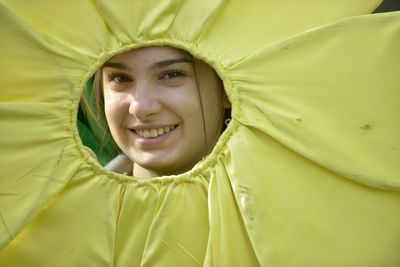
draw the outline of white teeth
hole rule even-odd
[[[152,129],[150,132],[150,137],[157,137],[158,135],[158,131],[156,129]]]
[[[140,136],[146,138],[153,138],[164,134],[169,132],[174,129],[175,129],[175,126],[173,125],[171,126],[167,126],[162,128],[147,130],[136,130],[136,133]]]

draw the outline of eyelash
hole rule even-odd
[[[160,75],[158,79],[161,80],[174,80],[183,77],[187,76],[186,75],[182,70],[176,69],[172,69],[164,72]],[[119,84],[128,83],[132,81],[131,77],[125,73],[119,72],[114,72],[116,73],[112,73],[108,76],[108,80],[117,84]],[[173,76],[171,77],[167,77],[171,75]]]
[[[159,78],[160,80],[169,79],[167,80],[177,79],[181,77],[185,77],[186,75],[182,70],[176,69],[172,69],[167,71],[166,71],[161,74]],[[165,77],[168,75],[175,75],[172,77]]]
[[[132,80],[132,78],[128,75],[124,73],[116,72],[110,74],[108,79],[110,80],[108,81],[116,82],[114,83],[120,84],[133,81]],[[121,81],[120,78],[123,78],[124,80],[125,81]]]

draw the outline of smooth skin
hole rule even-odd
[[[126,52],[115,56],[102,66],[102,80],[104,93],[105,113],[111,133],[117,145],[133,164],[133,177],[144,178],[178,174],[188,171],[200,160],[212,151],[222,131],[224,111],[230,104],[224,92],[221,81],[213,69],[205,63],[193,58],[190,54],[182,50],[170,47],[145,47]]]

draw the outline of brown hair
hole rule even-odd
[[[96,138],[99,144],[99,148],[96,152],[97,156],[101,155],[107,151],[112,156],[121,153],[113,138],[109,129],[104,110],[104,102],[102,80],[102,70],[100,67],[95,74],[88,82],[83,94],[81,98],[81,105],[85,120],[85,122],[91,130],[93,134]]]

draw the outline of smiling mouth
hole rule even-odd
[[[172,126],[161,127],[163,128],[147,129],[138,129],[133,131],[139,136],[146,139],[151,138],[155,138],[159,136],[161,136],[173,130],[178,126],[176,125],[170,125]]]

